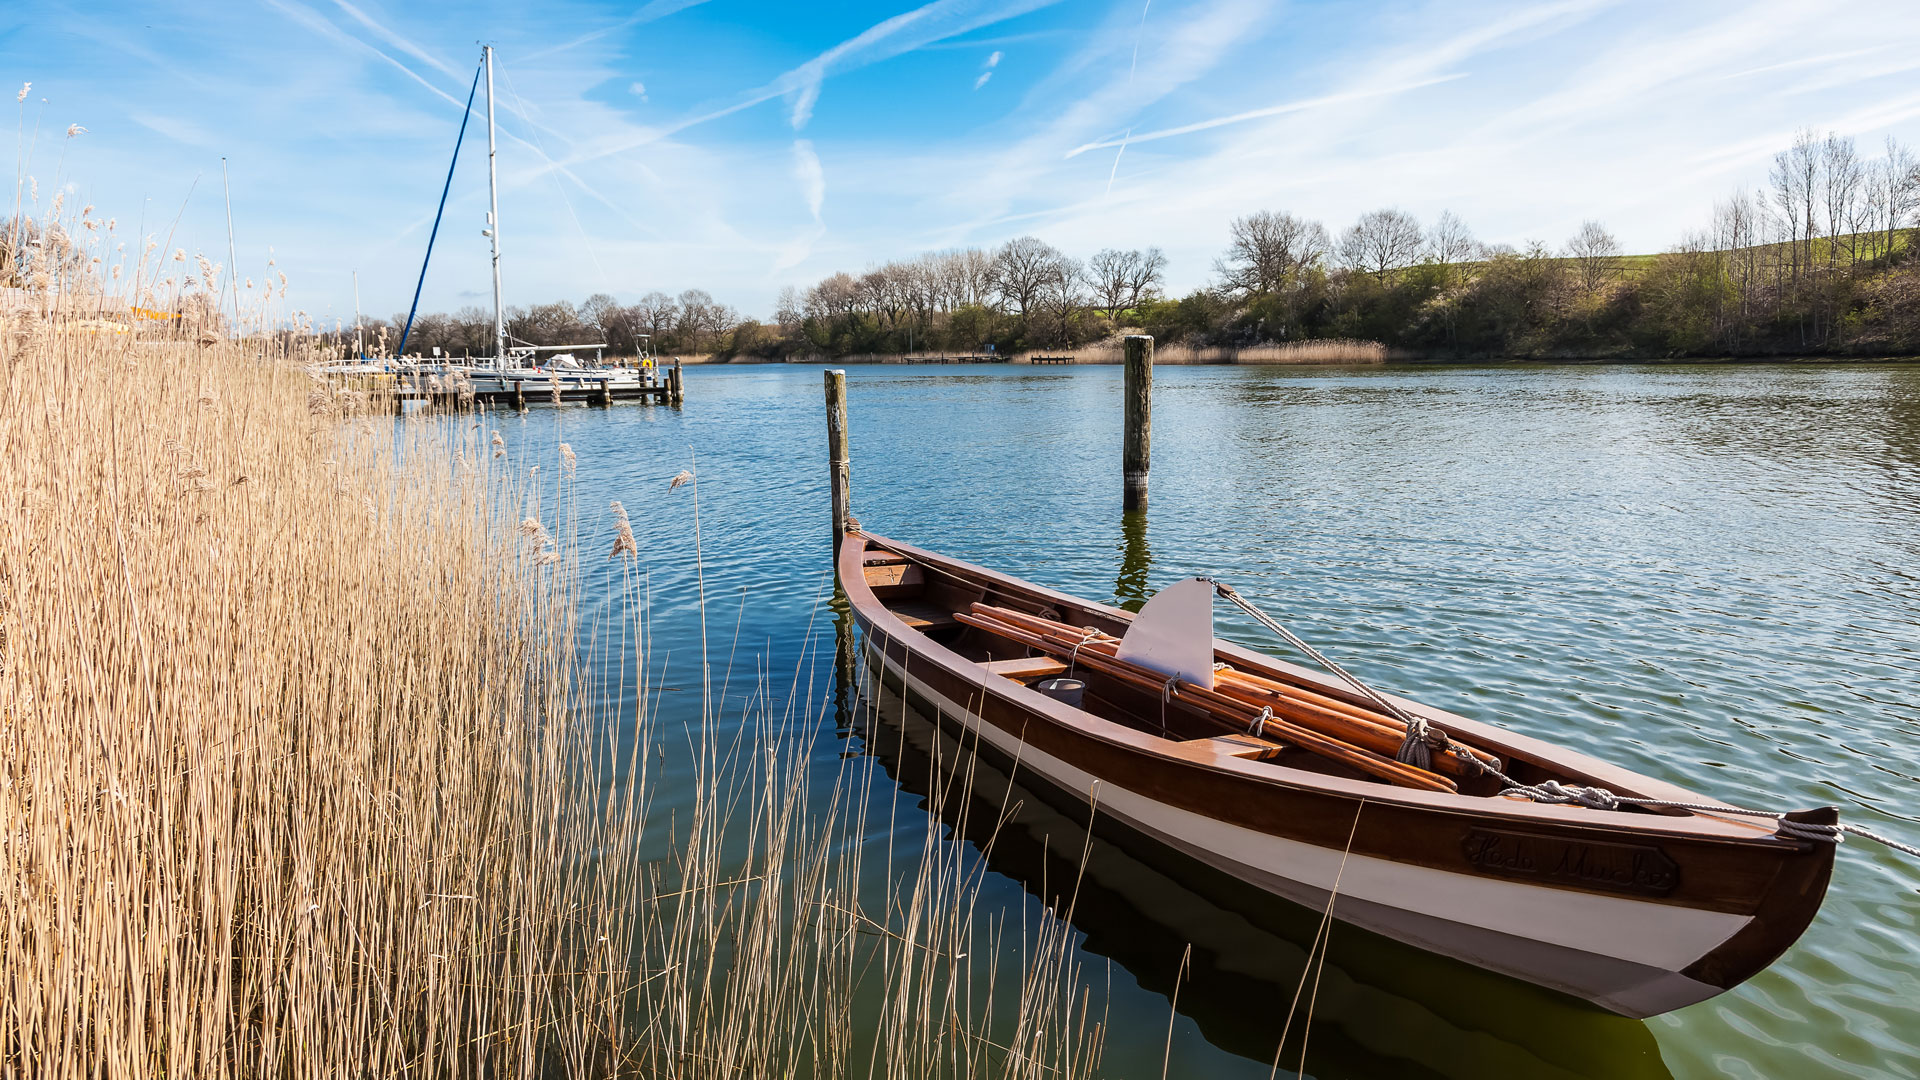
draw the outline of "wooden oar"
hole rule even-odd
[[[1295,745],[1399,785],[1425,790],[1452,791],[1456,788],[1450,780],[1351,745],[1275,716],[1265,720],[1265,731]],[[1174,680],[1175,704],[1204,707],[1192,710],[1233,731],[1246,732],[1260,715],[1256,708],[1182,680]],[[1052,655],[1067,656],[1075,652],[1075,642],[1042,635],[990,616],[976,613],[955,613],[956,620]],[[1090,669],[1117,679],[1147,693],[1165,694],[1167,680],[1163,676],[1098,652],[1080,652],[1076,660]]]
[[[1258,708],[1270,707],[1281,717],[1358,747],[1393,757],[1405,739],[1405,725],[1397,719],[1326,695],[1229,668],[1216,670],[1215,692]],[[1114,656],[1119,640],[1105,633],[1042,619],[1014,610],[976,603],[971,610],[1055,640],[1075,643],[1079,655],[1094,654]],[[1458,776],[1473,776],[1478,772],[1448,753],[1434,757],[1438,770]],[[1498,768],[1497,758],[1457,743],[1453,744]]]

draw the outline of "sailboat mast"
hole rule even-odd
[[[494,303],[494,335],[496,368],[504,370],[507,364],[506,330],[503,316],[499,237],[493,71],[491,46],[483,46],[487,91],[487,119],[489,154],[489,207],[488,220],[492,249],[492,268]]]
[[[354,342],[355,358],[359,360],[365,360],[364,345],[362,335],[362,320],[356,270],[352,274],[355,305],[355,337]]]

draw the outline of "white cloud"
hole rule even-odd
[[[777,81],[792,104],[790,122],[795,131],[804,127],[811,117],[825,78],[837,71],[878,62],[941,40],[1048,6],[1059,0],[934,0],[928,4],[883,21],[811,59]]]
[[[977,91],[987,84],[994,72],[987,71],[980,74],[973,85],[973,89]]]
[[[144,113],[133,113],[129,117],[139,124],[168,138],[190,146],[205,149],[214,147],[217,143],[213,135],[195,123],[175,117]]]
[[[636,80],[629,85],[629,93],[640,98],[644,102],[648,101],[647,89],[644,83]]]
[[[1003,55],[1001,51],[996,50],[989,55],[983,66],[989,69],[996,67],[1002,58]]]
[[[816,223],[821,221],[825,192],[824,172],[819,158],[810,140],[798,139],[793,142],[793,175],[800,185],[810,214]]]

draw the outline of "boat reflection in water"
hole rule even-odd
[[[892,778],[984,854],[989,868],[1020,883],[1028,893],[1070,914],[1088,952],[1111,959],[1193,1022],[1214,1047],[1259,1063],[1258,1075],[1272,1067],[1296,992],[1301,1000],[1277,1064],[1286,1076],[1300,1069],[1300,1045],[1309,1028],[1310,1075],[1352,1077],[1670,1077],[1648,1026],[1541,988],[1410,947],[1336,921],[1327,924],[1330,944],[1316,977],[1308,958],[1324,914],[1275,898],[1101,817],[1089,839],[1085,812],[1022,783],[1018,770],[995,750],[959,741],[957,724],[936,725],[858,662],[850,621],[842,610],[837,625],[841,731],[859,740]],[[1131,1074],[1128,1063],[1108,1056],[1103,1071]],[[1141,1063],[1140,1074],[1161,1076],[1161,1062]],[[1170,1075],[1188,1072],[1176,1049]],[[1130,1018],[1110,1015],[1115,1028]]]

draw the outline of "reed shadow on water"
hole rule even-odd
[[[931,813],[964,837],[992,868],[1071,923],[1085,952],[1110,959],[1194,1026],[1206,1041],[1246,1060],[1246,1076],[1305,1074],[1320,1077],[1460,1077],[1670,1078],[1649,1027],[1561,995],[1386,939],[1350,925],[1335,922],[1318,971],[1311,951],[1324,914],[1264,893],[1100,815],[1089,831],[1087,807],[925,706],[902,696],[899,681],[845,656],[835,665],[862,670],[855,730],[862,749]],[[1183,1063],[1179,1039],[1169,1026],[1165,1076],[1219,1076],[1217,1057],[1204,1055],[1205,1065]],[[1109,1034],[1108,1076],[1158,1076],[1164,1062],[1124,1058]],[[1288,1035],[1288,1007],[1303,982],[1315,987],[1310,1018],[1302,995]],[[842,650],[851,642],[851,632],[838,635]]]

